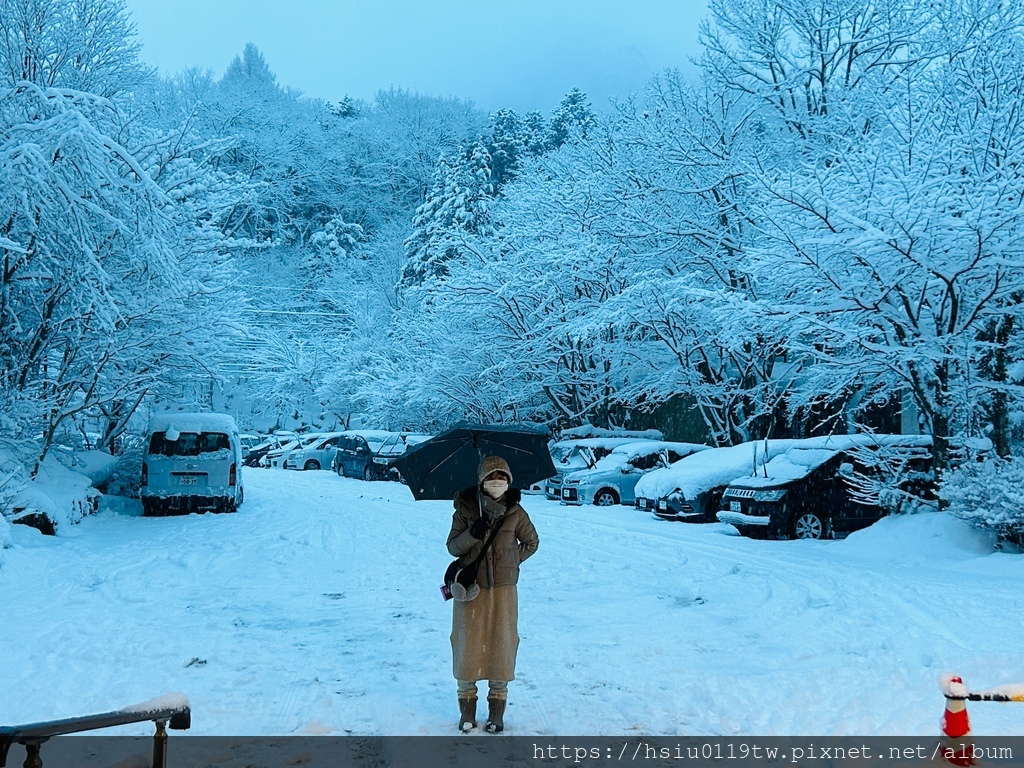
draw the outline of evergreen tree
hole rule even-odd
[[[405,243],[407,259],[400,283],[400,288],[422,285],[432,281],[444,281],[450,274],[449,262],[459,258],[465,235],[488,235],[494,232],[489,210],[489,202],[493,195],[493,186],[491,182],[491,157],[484,145],[478,141],[461,152],[453,162],[439,161],[432,186],[426,200],[418,209],[413,222],[414,231]]]
[[[522,156],[527,153],[527,141],[526,126],[515,111],[508,109],[498,110],[492,119],[487,145],[491,158],[491,179],[495,188],[499,190],[504,183],[514,177],[520,165]]]
[[[270,69],[262,54],[254,43],[248,42],[245,47],[242,54],[235,57],[229,65],[222,81],[222,85],[227,88],[239,88],[251,91],[263,90],[272,91],[277,89],[276,77]]]
[[[563,99],[552,115],[547,143],[549,148],[556,149],[562,146],[572,135],[577,135],[582,139],[586,139],[588,135],[596,126],[596,117],[585,94],[577,88],[573,88]]]

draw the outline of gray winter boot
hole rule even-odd
[[[497,698],[488,697],[489,712],[486,726],[486,730],[490,733],[499,733],[503,731],[503,717],[506,706],[506,700]]]
[[[460,716],[459,731],[466,732],[473,730],[476,726],[476,713],[477,697],[467,698],[460,698],[458,700],[460,712]]]

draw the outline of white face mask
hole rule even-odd
[[[487,480],[483,482],[483,489],[486,494],[495,499],[499,499],[507,490],[510,484],[504,479],[498,479],[494,480]]]

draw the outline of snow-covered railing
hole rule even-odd
[[[21,743],[26,749],[26,758],[22,768],[42,768],[43,763],[40,757],[40,745],[52,737],[140,722],[151,721],[155,723],[152,768],[166,768],[167,738],[165,726],[175,730],[188,730],[191,724],[191,715],[189,701],[185,694],[169,693],[148,701],[111,712],[72,718],[13,726],[0,726],[0,768],[5,768],[8,753],[12,745]]]

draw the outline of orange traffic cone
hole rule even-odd
[[[942,753],[945,760],[950,764],[963,767],[975,765],[973,754],[973,744],[970,740],[970,727],[966,704],[968,691],[960,676],[943,676],[940,680],[940,685],[946,700],[941,726],[944,738]]]

